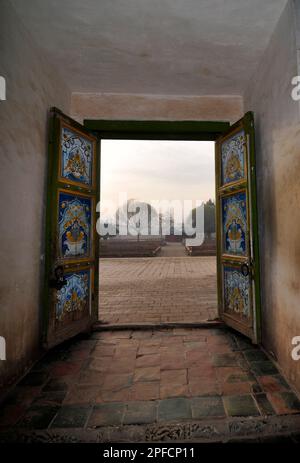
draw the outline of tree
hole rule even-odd
[[[209,238],[211,238],[211,234],[215,232],[216,228],[215,227],[215,206],[214,202],[210,199],[205,203],[204,208],[204,227],[205,235]]]
[[[205,239],[211,239],[211,234],[215,233],[215,203],[210,198],[204,205],[204,227]],[[193,208],[190,214],[192,215],[192,226],[195,227],[196,225],[196,212],[197,208]]]

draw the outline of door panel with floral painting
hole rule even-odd
[[[54,345],[89,328],[97,313],[97,278],[98,272],[96,228],[95,226],[96,204],[99,198],[99,174],[98,170],[99,166],[98,139],[81,125],[54,109],[51,113],[51,121],[49,151],[49,173],[47,219],[47,237],[45,291],[45,343],[49,346]]]
[[[260,334],[259,277],[258,237],[257,229],[254,136],[254,125],[252,113],[247,113],[245,117],[231,127],[228,131],[219,138],[216,144],[216,173],[217,217],[219,314],[222,320],[229,325],[249,337],[255,342],[259,342]]]

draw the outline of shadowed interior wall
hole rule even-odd
[[[260,65],[251,81],[251,85],[245,95],[245,110],[253,110],[255,114],[256,131],[259,226],[261,265],[263,323],[263,343],[268,350],[274,353],[283,371],[291,382],[300,390],[300,364],[291,358],[292,338],[300,335],[300,217],[300,183],[299,179],[300,165],[300,130],[299,103],[291,98],[292,85],[291,80],[293,76],[300,74],[299,64],[296,59],[299,54],[299,1],[290,1],[282,15]]]
[[[7,101],[0,101],[0,137],[1,167],[0,173],[1,193],[0,200],[2,215],[0,223],[1,246],[0,295],[0,336],[5,336],[7,347],[7,361],[0,361],[0,383],[12,381],[23,373],[36,357],[39,343],[40,331],[42,274],[43,265],[44,219],[46,192],[47,149],[48,127],[47,114],[50,107],[55,105],[68,112],[70,101],[70,92],[57,76],[57,70],[52,68],[31,38],[7,0],[0,0],[1,13],[0,18],[0,75],[5,76],[7,88]]]

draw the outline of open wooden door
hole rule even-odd
[[[46,258],[44,312],[44,342],[47,347],[53,346],[81,332],[86,331],[97,318],[98,308],[98,241],[96,233],[96,205],[99,199],[100,145],[97,138],[82,126],[63,114],[54,107],[50,115],[50,131],[49,152],[46,239]]]
[[[256,198],[255,159],[253,114],[249,112],[218,139],[216,143],[216,174],[217,248],[218,288],[219,314],[221,319],[228,325],[252,339],[254,343],[260,342],[260,301],[258,238],[257,225]]]

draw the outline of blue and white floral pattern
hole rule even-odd
[[[70,273],[65,275],[66,285],[61,289],[57,291],[56,314],[56,318],[61,320],[63,318],[64,314],[72,312],[79,311],[89,310],[90,300],[90,270],[83,270],[75,273]]]
[[[247,226],[247,207],[246,192],[242,191],[222,198],[222,218],[223,240],[223,253],[240,256],[245,256],[247,253],[247,242],[246,238]]]
[[[88,186],[92,186],[93,166],[93,142],[80,134],[66,127],[62,127],[61,140],[61,177],[67,180]]]
[[[246,165],[245,156],[245,143],[246,139],[244,130],[242,130],[235,134],[224,142],[221,147],[221,176],[222,186],[234,182],[238,181],[245,178],[245,163]]]
[[[60,192],[59,195],[58,239],[59,245],[59,254],[60,258],[70,259],[78,257],[81,258],[89,258],[91,253],[91,222],[92,202],[91,198],[85,197],[70,193]]]
[[[224,266],[224,311],[228,312],[248,318],[250,311],[249,291],[250,283],[249,276],[244,276],[239,268],[230,266]]]

